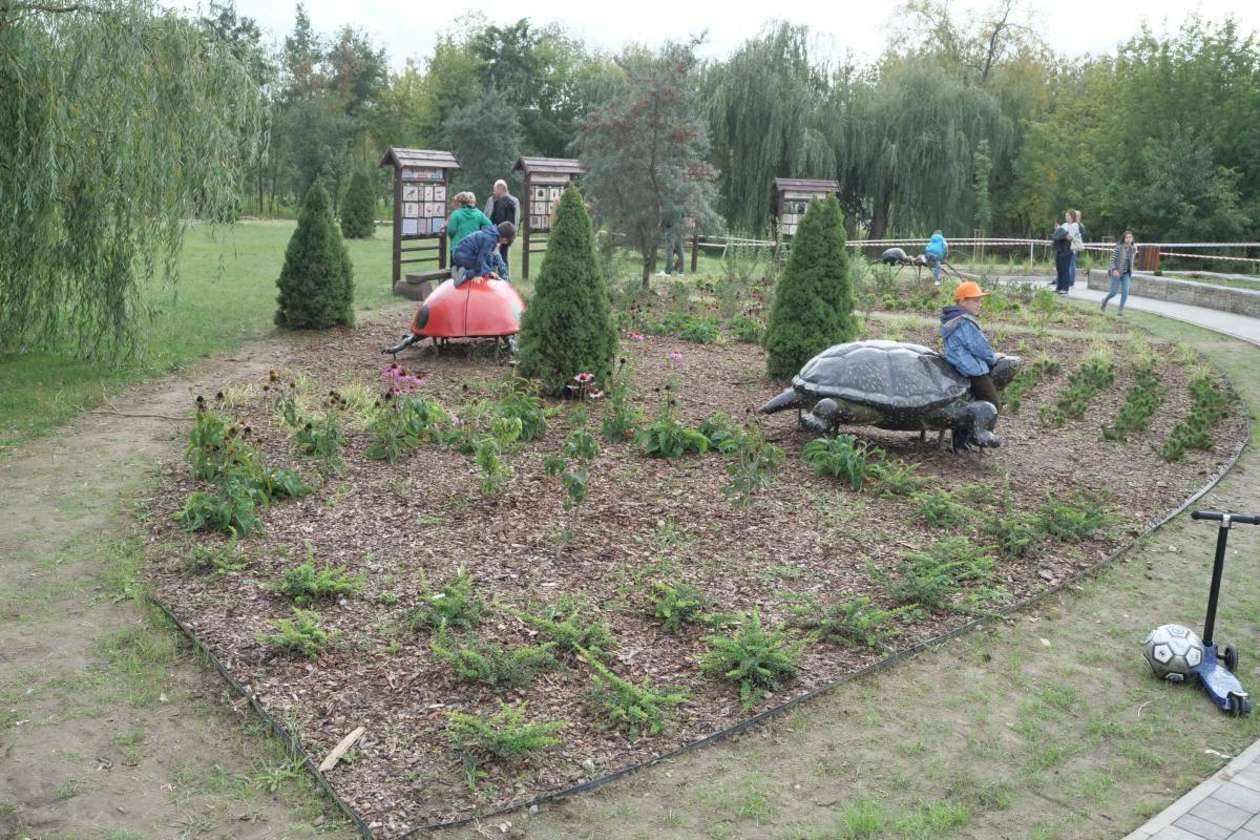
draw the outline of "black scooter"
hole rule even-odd
[[[1232,645],[1223,647],[1218,657],[1217,645],[1213,639],[1219,594],[1229,532],[1234,524],[1260,525],[1260,516],[1202,510],[1191,513],[1191,519],[1219,522],[1216,550],[1203,636],[1204,660],[1194,669],[1205,692],[1222,711],[1238,716],[1250,715],[1251,705],[1248,694],[1235,674],[1238,664],[1238,650]]]

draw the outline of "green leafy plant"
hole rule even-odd
[[[306,544],[306,561],[285,571],[275,586],[276,591],[292,599],[297,606],[305,607],[317,600],[335,598],[354,594],[361,590],[365,582],[364,577],[348,575],[344,567],[318,567],[315,562],[313,547],[308,540]]]
[[[738,429],[717,448],[731,459],[726,467],[730,482],[722,490],[737,506],[745,507],[752,503],[753,495],[769,487],[785,459],[785,454],[782,448],[766,440],[759,426],[750,419],[743,427]]]
[[[1108,355],[1092,354],[1084,363],[1069,375],[1068,385],[1053,407],[1045,406],[1040,413],[1042,421],[1058,426],[1062,425],[1068,420],[1080,419],[1085,413],[1091,400],[1097,393],[1113,384],[1115,376],[1115,364]]]
[[[175,521],[189,531],[197,531],[208,529],[231,533],[239,537],[247,536],[261,525],[257,513],[260,491],[250,483],[237,480],[229,480],[222,483],[216,492],[196,491],[190,493],[181,509],[174,514]]]
[[[237,536],[233,533],[228,542],[221,546],[211,548],[199,543],[192,546],[185,566],[191,573],[213,573],[219,575],[240,571],[247,567],[247,560],[237,553]]]
[[[515,439],[525,442],[531,442],[543,437],[547,429],[546,409],[542,401],[537,395],[533,386],[526,380],[516,379],[512,384],[507,394],[499,398],[495,407],[496,415],[503,418],[519,420],[521,424],[521,430]]]
[[[687,427],[677,419],[674,391],[676,383],[672,380],[666,385],[666,391],[656,420],[636,434],[635,440],[641,451],[645,456],[674,460],[690,452],[702,454],[709,448],[709,439],[698,430]]]
[[[445,440],[444,427],[450,420],[448,413],[435,401],[427,397],[412,395],[396,396],[386,393],[373,411],[367,429],[371,441],[364,455],[372,460],[385,460],[392,463],[427,440]]]
[[[525,723],[526,703],[509,705],[500,701],[499,712],[492,716],[453,711],[448,714],[451,740],[454,748],[462,756],[470,788],[483,775],[479,771],[480,765],[488,761],[515,762],[561,742],[555,735],[569,724],[562,720],[533,723]]]
[[[883,498],[911,496],[920,490],[923,480],[917,474],[918,464],[908,464],[901,462],[891,462],[883,461],[868,465],[867,474],[873,485],[873,492]]]
[[[1040,357],[1019,371],[1003,391],[1001,397],[1004,408],[1015,414],[1019,413],[1024,397],[1044,379],[1060,373],[1062,366],[1059,361],[1043,353]]]
[[[1169,461],[1180,459],[1188,449],[1211,450],[1214,445],[1211,433],[1214,426],[1228,415],[1235,397],[1218,387],[1208,374],[1200,374],[1191,381],[1189,388],[1192,398],[1192,407],[1189,415],[1172,429],[1168,438],[1159,450],[1162,457]]]
[[[1042,532],[1063,542],[1080,542],[1091,537],[1094,533],[1110,524],[1114,518],[1110,511],[1110,493],[1106,491],[1093,492],[1087,491],[1075,491],[1068,501],[1049,497],[1036,516],[1036,527]]]
[[[632,741],[642,736],[653,736],[660,733],[671,710],[690,698],[689,690],[681,687],[654,687],[647,677],[637,684],[618,676],[594,657],[585,660],[592,670],[592,686],[587,696],[590,703],[609,717],[614,728],[625,730]]]
[[[272,634],[264,634],[259,637],[260,641],[273,647],[304,656],[310,659],[317,659],[332,643],[338,634],[334,631],[327,631],[320,626],[318,612],[293,607],[291,619],[279,619],[272,622],[276,632]]]
[[[1104,439],[1114,441],[1125,441],[1132,434],[1146,431],[1150,420],[1163,402],[1166,396],[1166,390],[1162,384],[1156,371],[1145,367],[1137,372],[1123,404],[1112,425],[1103,427],[1102,433]]]
[[[336,464],[340,459],[340,455],[345,443],[345,434],[340,416],[332,411],[328,411],[307,422],[294,432],[294,443],[299,454],[318,459],[329,464]]]
[[[840,434],[833,437],[816,438],[805,444],[802,451],[803,458],[816,475],[836,478],[847,483],[855,490],[861,490],[869,474],[869,467],[872,462],[882,459],[883,452],[849,434]]]
[[[936,527],[956,526],[964,523],[968,520],[970,512],[965,506],[957,502],[949,491],[940,488],[914,494],[912,500],[917,506],[920,515],[925,522]]]
[[[702,614],[711,604],[711,600],[704,592],[694,585],[683,581],[673,583],[665,581],[654,581],[648,597],[652,616],[660,620],[667,631],[676,632],[685,624],[698,622]]]
[[[475,638],[467,642],[455,641],[446,631],[440,631],[431,646],[436,658],[447,665],[460,679],[483,683],[497,691],[528,686],[533,683],[540,670],[558,666],[553,651],[555,644],[551,642],[538,645],[523,645],[507,648],[495,642],[487,642]]]
[[[439,630],[443,628],[471,630],[490,612],[487,604],[475,591],[473,579],[464,568],[460,567],[452,577],[448,578],[438,590],[432,589],[425,574],[420,573],[420,603],[407,615],[406,624],[412,631],[424,628]]]
[[[748,711],[768,693],[778,691],[784,683],[796,677],[799,671],[799,662],[806,643],[800,640],[794,641],[782,630],[770,631],[763,627],[759,611],[754,607],[731,636],[715,634],[705,637],[711,649],[703,655],[701,662],[703,673],[739,684],[742,707]]]
[[[615,443],[623,441],[634,434],[645,419],[642,411],[633,401],[633,370],[626,358],[621,357],[609,381],[604,412],[601,423],[601,433],[605,440]]]
[[[992,577],[994,560],[966,537],[951,537],[939,541],[926,550],[906,553],[898,564],[895,577],[888,589],[888,595],[900,604],[920,606],[937,611],[960,611],[960,606],[954,597],[968,584],[984,584]]]
[[[731,335],[736,341],[744,343],[760,343],[765,333],[765,326],[757,319],[741,314],[737,314],[731,318],[728,324],[728,329]]]
[[[721,339],[720,322],[715,316],[705,316],[687,315],[682,321],[678,330],[678,336],[685,341],[702,344],[709,344],[716,343]]]
[[[914,607],[904,606],[888,610],[877,607],[869,597],[861,596],[825,605],[819,604],[816,599],[808,596],[792,607],[792,625],[814,633],[817,638],[831,643],[849,647],[866,647],[883,650],[887,641],[897,630],[890,626],[894,620],[911,611]]]
[[[583,601],[568,597],[561,597],[552,601],[539,604],[530,610],[509,609],[509,611],[528,626],[538,631],[557,646],[561,652],[575,655],[584,651],[596,658],[604,658],[615,645],[608,623],[603,619],[587,615],[592,608]]]

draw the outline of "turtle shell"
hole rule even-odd
[[[970,382],[955,370],[941,354],[921,345],[883,340],[865,340],[836,345],[820,353],[805,364],[793,381],[796,390],[817,399],[827,397],[870,406],[885,411],[928,411],[946,405],[970,391]]]

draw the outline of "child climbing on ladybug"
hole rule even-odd
[[[452,266],[451,275],[455,286],[459,287],[469,280],[478,277],[487,277],[506,280],[506,266],[499,253],[500,246],[510,245],[515,237],[515,226],[510,222],[500,222],[496,227],[481,229],[467,235],[461,240],[452,253]]]

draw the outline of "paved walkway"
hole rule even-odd
[[[1127,840],[1260,840],[1260,741],[1257,741],[1217,773],[1187,793],[1158,815],[1127,836]]]

